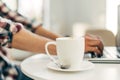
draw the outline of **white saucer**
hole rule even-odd
[[[50,62],[47,66],[48,68],[53,70],[60,71],[70,72],[83,71],[88,70],[94,68],[94,64],[88,61],[82,61],[84,62],[80,64],[82,65],[78,68],[74,68],[64,69],[59,68],[57,65],[52,62]]]

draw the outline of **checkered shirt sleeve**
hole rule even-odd
[[[4,18],[0,17],[0,46],[5,46],[7,43],[9,48],[12,41],[12,37],[14,33],[15,34],[20,31],[23,27],[23,25],[19,23],[16,23]]]
[[[27,18],[15,11],[12,11],[12,10],[8,8],[6,4],[1,1],[3,0],[0,0],[0,16],[11,20],[15,22],[17,22],[23,24],[25,28],[31,31],[32,31],[39,25],[41,25],[41,23],[33,22],[27,19]]]

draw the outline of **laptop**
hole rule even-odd
[[[99,63],[112,64],[120,64],[120,54],[118,50],[117,51],[117,47],[105,47],[103,52],[103,56],[100,58],[91,58],[89,54],[87,55],[85,55],[85,59],[86,59],[94,63]]]
[[[105,47],[103,53],[104,54],[103,57],[99,58],[89,58],[87,57],[88,60],[94,63],[106,63],[104,64],[108,63],[112,64],[110,63],[115,64],[120,64],[120,5],[118,5],[118,26],[116,38],[116,46],[112,47]]]

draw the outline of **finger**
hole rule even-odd
[[[92,39],[96,40],[99,40],[99,42],[98,42],[101,50],[105,49],[104,48],[102,38],[100,36],[92,35],[91,34],[87,36],[94,38]]]
[[[103,44],[100,40],[96,40],[98,41],[94,41],[96,42],[92,45],[97,47],[98,47],[98,48],[101,52],[102,54],[103,50]]]
[[[90,42],[88,43],[92,42],[90,43],[97,41],[99,40],[101,40],[97,37],[85,36],[85,38],[86,42]]]
[[[84,36],[89,37],[93,39],[97,39],[97,36],[95,35],[89,34],[87,34]]]
[[[99,36],[96,36],[97,40],[98,38],[96,45],[98,48],[101,52],[102,54],[103,52],[104,46],[102,40]],[[98,45],[99,46],[97,46],[97,45]]]
[[[100,48],[103,52],[104,47],[102,39],[98,36],[96,37],[101,41],[100,46]]]
[[[100,40],[96,39],[91,39],[90,41],[89,39],[88,45],[93,46],[97,46],[102,42]]]
[[[103,44],[101,40],[97,39],[93,39],[90,41],[86,41],[88,42],[87,45],[94,47],[98,47],[98,48],[101,52],[102,54],[103,50]]]
[[[95,47],[87,47],[85,50],[86,54],[88,52],[96,52],[94,53],[100,54],[101,53],[99,49]]]
[[[93,52],[96,53],[96,54],[98,58],[102,56],[103,55],[100,50],[96,47],[89,47],[88,50],[89,52]]]
[[[103,52],[104,46],[101,38],[98,36],[91,35],[87,34],[85,37],[86,39],[85,40],[85,44],[89,46],[95,47],[99,47],[98,48],[101,52],[102,54]]]
[[[102,42],[101,42],[98,47],[98,48],[101,52],[103,56],[103,51],[104,47]]]

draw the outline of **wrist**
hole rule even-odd
[[[39,28],[42,27],[42,24],[40,24],[35,26],[33,25],[32,29],[33,27],[32,32],[35,33],[36,33]]]

